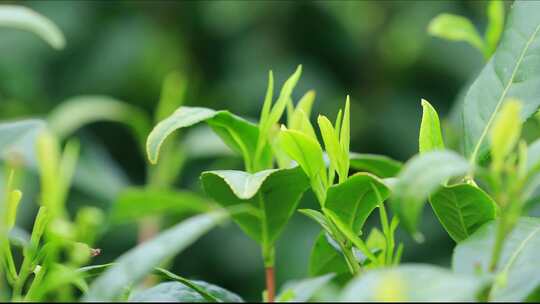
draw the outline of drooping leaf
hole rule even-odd
[[[515,98],[523,101],[523,109],[520,117],[522,122],[533,115],[540,105],[540,78],[536,77],[540,70],[540,66],[535,64],[540,53],[540,39],[539,35],[540,29],[540,3],[535,1],[516,1],[513,5],[499,46],[497,50],[471,86],[465,97],[463,109],[463,142],[465,155],[476,161],[481,158],[487,150],[487,134],[492,125],[497,112],[509,98]]]
[[[492,301],[523,301],[540,286],[540,278],[538,274],[540,263],[538,256],[540,249],[540,218],[521,218],[504,243],[502,254],[494,276],[494,285],[487,298]],[[489,267],[495,239],[497,221],[492,221],[482,227],[470,237],[456,246],[452,262],[454,271],[461,274],[480,274],[489,275]]]
[[[156,163],[158,159],[161,146],[170,134],[179,129],[191,126],[204,121],[208,123],[212,128],[232,150],[242,155],[246,161],[247,164],[251,164],[253,155],[255,155],[259,131],[257,126],[241,118],[226,111],[215,111],[207,108],[191,107],[181,107],[168,117],[156,125],[148,137],[146,147],[148,157],[151,163]],[[271,152],[269,147],[266,147],[263,154],[265,161],[269,167],[271,163]]]
[[[369,154],[354,153],[350,153],[350,164],[351,168],[356,170],[368,172],[373,174],[381,178],[386,178],[393,177],[397,175],[401,169],[402,163],[383,155]]]
[[[455,242],[459,242],[464,240],[477,230],[483,224],[495,218],[498,207],[491,197],[479,188],[468,184],[460,184],[441,188],[430,197],[430,203],[442,225]]]
[[[277,302],[308,302],[313,296],[313,295],[331,281],[335,274],[326,274],[318,277],[305,279],[297,281],[289,282],[284,285],[281,292],[277,297]]]
[[[127,252],[117,259],[114,265],[108,269],[92,283],[88,292],[82,299],[86,301],[113,301],[120,295],[125,287],[138,282],[146,276],[154,267],[167,260],[173,257],[226,218],[225,214],[215,212],[196,216],[186,220],[163,232],[156,237],[142,244]]]
[[[56,49],[62,49],[65,45],[65,39],[63,34],[59,28],[50,20],[44,16],[24,6],[12,5],[0,5],[0,27],[8,27],[28,31],[34,33],[48,43],[52,47]]]
[[[345,182],[333,186],[328,189],[327,198],[324,207],[327,210],[331,210],[336,217],[340,221],[355,234],[360,234],[363,226],[366,220],[373,210],[387,198],[390,194],[389,190],[383,182],[376,177],[368,173],[357,173],[348,178]],[[375,188],[379,192],[376,194]]]
[[[248,205],[251,209],[257,211],[251,213],[247,212],[232,214],[233,219],[250,237],[263,244],[272,244],[276,239],[294,212],[301,197],[309,186],[309,180],[300,167],[291,169],[271,169],[252,174],[241,171],[228,170],[204,172],[201,176],[203,186],[207,194],[222,206],[227,208],[237,205]]]
[[[35,145],[38,134],[45,129],[46,124],[42,120],[34,119],[29,119],[27,120],[23,120],[11,122],[6,122],[0,123],[0,159],[14,161],[35,168],[36,164]]]
[[[423,153],[434,150],[441,150],[445,148],[444,144],[438,115],[435,109],[431,105],[428,101],[422,99],[421,103],[423,108],[423,113],[420,130],[419,141],[419,152]]]
[[[342,294],[341,300],[349,302],[358,302],[362,301],[375,302],[422,302],[427,301],[431,302],[444,301],[477,301],[477,296],[481,291],[484,285],[483,281],[472,276],[460,274],[455,274],[450,271],[440,267],[420,264],[409,264],[396,267],[373,270],[366,273],[354,279],[347,285]]]
[[[137,220],[150,215],[188,215],[210,211],[212,206],[209,200],[193,192],[185,191],[150,189],[133,187],[128,188],[121,192],[118,199],[111,209],[111,220],[115,223],[123,223]]]
[[[397,177],[397,181],[393,188],[391,204],[393,209],[397,214],[406,229],[416,237],[421,237],[417,232],[417,226],[422,208],[430,195],[440,187],[445,182],[452,177],[463,175],[469,171],[470,167],[469,163],[462,157],[454,152],[445,150],[428,152],[416,156],[407,162]]]
[[[453,41],[463,41],[468,43],[482,52],[485,53],[485,48],[484,42],[476,29],[469,19],[465,18],[465,17],[444,13],[435,17],[428,25],[428,33],[434,36]]]
[[[71,98],[61,103],[48,117],[48,125],[55,134],[61,138],[65,138],[84,126],[95,122],[106,121],[122,123],[128,126],[133,132],[139,143],[143,143],[150,129],[150,122],[148,117],[141,109],[122,101],[107,96],[97,95],[90,95],[86,96],[79,96]]]

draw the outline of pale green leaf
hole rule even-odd
[[[50,20],[44,16],[24,6],[10,5],[0,5],[0,27],[8,27],[28,31],[34,33],[48,43],[52,47],[56,49],[61,49],[65,47],[65,39],[63,34],[59,28]]]
[[[494,285],[488,296],[489,301],[497,301],[508,302],[523,301],[540,286],[540,278],[538,271],[540,264],[538,257],[540,250],[540,220],[536,218],[521,218],[504,243],[502,254],[493,277]],[[453,268],[456,273],[473,275],[477,274],[490,275],[489,269],[497,226],[497,221],[492,221],[481,228],[469,238],[458,244],[454,251],[453,260]]]
[[[368,172],[373,174],[381,178],[388,178],[393,177],[397,175],[401,169],[402,163],[389,157],[382,155],[371,154],[357,153],[350,153],[350,167],[355,170]]]
[[[490,0],[487,8],[488,24],[485,35],[486,46],[488,55],[492,55],[495,51],[497,47],[499,41],[504,27],[504,2],[501,0]]]
[[[506,156],[514,149],[520,137],[521,131],[521,127],[520,114],[522,107],[521,103],[516,100],[507,100],[502,107],[500,111],[496,116],[490,135],[491,143],[491,155],[494,163],[501,164]]]
[[[313,296],[317,292],[330,282],[335,275],[336,274],[327,274],[321,276],[295,281],[285,283],[280,293],[277,297],[277,302],[308,302]]]
[[[160,98],[157,108],[155,116],[156,122],[164,119],[171,114],[178,108],[183,104],[185,97],[187,89],[187,80],[185,76],[177,70],[166,75],[165,80],[163,81]]]
[[[163,232],[154,238],[144,243],[125,253],[117,259],[114,265],[108,269],[92,283],[88,292],[83,298],[84,301],[113,301],[118,298],[126,286],[137,283],[150,273],[154,267],[171,258],[190,245],[207,232],[225,219],[224,213],[208,213],[190,218]]]
[[[298,163],[310,178],[313,178],[318,175],[325,166],[322,149],[317,141],[301,132],[293,130],[289,130],[282,128],[280,135],[281,148],[294,160]]]
[[[468,43],[482,52],[485,53],[485,46],[483,41],[478,32],[470,20],[464,17],[445,13],[443,13],[432,19],[428,26],[428,33],[439,38],[455,41],[463,41]]]
[[[540,27],[540,2],[534,1],[517,1],[513,4],[501,42],[495,53],[471,86],[465,97],[462,111],[463,121],[463,145],[465,154],[473,161],[481,159],[487,151],[488,146],[486,138],[498,112],[509,98],[515,98],[521,100],[523,104],[523,109],[520,116],[520,122],[524,121],[535,113],[540,105],[540,78],[536,76],[540,71],[540,66],[537,59],[540,55],[540,39],[539,35]]]
[[[472,276],[460,274],[455,274],[450,271],[440,267],[420,264],[407,264],[396,267],[373,270],[361,275],[354,279],[347,285],[342,294],[341,301],[352,302],[360,302],[364,301],[373,302],[451,302],[476,301],[484,285],[483,281]]]
[[[459,242],[464,240],[477,230],[483,224],[495,218],[498,207],[491,197],[478,187],[468,184],[459,184],[447,187],[443,187],[430,196],[430,203],[442,225],[455,242]]]
[[[26,165],[35,169],[36,163],[35,146],[37,137],[46,126],[44,121],[36,119],[29,119],[27,120],[21,120],[17,121],[0,123],[0,159],[11,161],[14,161],[18,164]]]
[[[441,150],[445,148],[443,139],[438,115],[435,109],[431,105],[428,101],[422,99],[421,104],[422,104],[423,112],[420,130],[419,141],[419,152],[423,153],[434,150]]]

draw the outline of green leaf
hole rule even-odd
[[[151,163],[157,163],[161,146],[170,134],[179,129],[191,126],[203,121],[207,122],[230,148],[244,157],[247,165],[251,166],[252,162],[252,156],[255,155],[259,131],[257,126],[245,120],[226,111],[215,111],[207,108],[191,107],[181,107],[171,115],[156,125],[147,138],[146,148],[148,157]],[[271,166],[271,149],[267,146],[264,151],[263,158],[266,165]]]
[[[509,153],[513,151],[520,137],[521,131],[521,123],[519,120],[522,107],[520,102],[516,100],[507,100],[496,117],[490,134],[491,144],[491,155],[494,163],[500,165]]]
[[[400,172],[402,165],[402,163],[383,155],[370,154],[350,153],[350,164],[351,168],[356,170],[368,172],[373,174],[381,178],[387,178],[396,176]]]
[[[61,49],[65,47],[65,39],[63,34],[57,26],[50,20],[44,16],[30,9],[23,6],[9,5],[0,5],[0,27],[8,27],[28,31],[34,33],[48,43],[52,47],[56,49]]]
[[[280,133],[280,141],[282,149],[294,160],[299,164],[307,175],[312,179],[321,173],[322,170],[325,170],[325,166],[322,149],[317,141],[301,132],[294,130],[289,130],[283,127]]]
[[[489,195],[479,188],[468,184],[459,184],[447,187],[443,187],[433,194],[429,200],[439,220],[454,241],[459,242],[464,240],[477,230],[483,224],[495,218],[498,207]]]
[[[489,301],[523,301],[540,286],[540,277],[538,273],[540,262],[538,255],[540,248],[540,218],[521,218],[506,239],[500,260],[494,275],[494,285],[489,295]],[[489,266],[497,228],[497,222],[493,221],[483,226],[469,238],[458,244],[454,251],[453,260],[453,268],[455,272],[463,274],[489,274]]]
[[[311,116],[311,112],[312,108],[316,95],[315,91],[309,90],[311,91],[306,92],[304,96],[300,100],[297,105],[292,112],[288,124],[288,128],[295,130],[302,130],[302,125],[305,117],[309,118]]]
[[[434,150],[441,150],[445,148],[444,143],[442,136],[440,124],[438,115],[435,109],[431,105],[428,101],[422,99],[421,103],[423,108],[423,113],[420,130],[419,141],[419,152],[423,153]]]
[[[468,173],[470,167],[469,163],[462,157],[454,152],[444,150],[428,152],[416,156],[407,162],[398,176],[398,179],[393,188],[391,204],[393,209],[397,214],[407,230],[417,239],[422,237],[417,232],[417,227],[422,209],[429,196],[439,188],[445,182],[450,178]]]
[[[483,41],[476,29],[469,19],[464,17],[445,13],[443,13],[432,19],[428,26],[428,33],[436,37],[453,41],[463,41],[468,43],[479,50],[483,53],[485,52],[485,46]]]
[[[340,221],[355,234],[360,234],[363,226],[366,220],[373,210],[389,196],[390,192],[383,182],[376,177],[368,173],[358,173],[348,178],[345,182],[333,186],[328,189],[327,198],[324,207],[327,210],[331,210],[336,217]],[[379,194],[375,193],[375,186]],[[383,200],[381,202],[378,197]]]
[[[240,227],[251,237],[262,244],[273,244],[295,210],[303,193],[309,188],[309,180],[300,168],[296,167],[292,169],[271,169],[252,174],[241,171],[228,170],[204,172],[201,176],[203,186],[207,194],[225,208],[245,204],[257,212],[251,213],[246,212],[233,214],[233,218]]]
[[[283,287],[281,292],[277,297],[277,302],[308,302],[313,296],[317,292],[327,284],[331,281],[335,274],[328,274],[312,278],[296,281],[286,283]]]
[[[345,163],[343,163],[342,155],[343,155],[342,147],[339,140],[339,136],[329,120],[324,115],[319,115],[318,119],[318,123],[325,146],[326,151],[330,160],[331,167],[339,173],[341,179],[345,179],[348,172],[344,172],[347,168]]]
[[[155,189],[149,189],[134,187],[128,188],[121,192],[117,201],[113,206],[111,212],[111,219],[113,223],[122,223],[134,221],[150,215],[160,215],[164,214],[180,216],[206,212],[211,210],[212,206],[209,200],[193,192]]]
[[[141,244],[133,249],[125,253],[117,259],[114,265],[108,269],[92,283],[88,292],[83,298],[84,301],[114,301],[122,292],[126,286],[136,283],[143,279],[154,267],[171,258],[187,247],[219,223],[225,219],[225,214],[215,212],[196,216],[186,220],[163,232],[153,239]]]
[[[67,137],[86,125],[97,122],[106,121],[122,123],[128,126],[133,132],[138,142],[143,143],[150,129],[150,122],[146,114],[140,109],[127,103],[107,96],[97,95],[90,95],[86,96],[79,96],[68,99],[55,108],[48,118],[48,124],[52,131],[62,139]]]
[[[350,282],[343,291],[341,301],[352,302],[368,301],[369,302],[435,302],[439,301],[450,302],[476,301],[478,295],[484,286],[483,281],[478,279],[473,276],[455,274],[450,271],[440,267],[420,264],[410,264],[389,268],[373,270],[361,275]]]
[[[0,159],[12,161],[33,167],[37,166],[36,165],[35,145],[37,137],[41,131],[45,129],[46,125],[44,121],[36,119],[30,119],[11,122],[0,123]]]
[[[315,240],[311,253],[309,261],[309,274],[312,276],[318,276],[332,273],[336,273],[338,281],[346,281],[351,277],[350,272],[342,253],[337,250],[328,242],[326,233],[322,231]]]
[[[178,108],[183,104],[185,97],[187,89],[187,80],[181,72],[175,71],[168,74],[163,82],[160,98],[156,112],[155,117],[157,121],[165,119],[166,117],[170,115]]]
[[[491,55],[495,52],[503,30],[504,26],[504,2],[501,0],[490,0],[487,7],[488,25],[486,30],[485,37],[486,45],[488,54]]]
[[[535,1],[516,1],[513,5],[501,42],[495,53],[471,86],[465,97],[462,115],[463,119],[463,140],[464,152],[471,160],[476,161],[482,157],[487,151],[486,137],[499,110],[509,98],[515,98],[523,101],[523,110],[520,117],[522,122],[535,113],[540,105],[540,78],[536,77],[540,70],[540,66],[536,64],[540,51],[539,35],[540,29],[540,3]]]
[[[152,287],[135,293],[129,298],[129,302],[219,302],[215,300],[210,300],[202,295],[200,292],[180,282],[164,282]],[[201,290],[203,290],[211,295],[221,302],[243,302],[240,297],[220,287],[201,281],[196,281],[194,280],[190,282]]]

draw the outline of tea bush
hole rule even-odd
[[[540,2],[515,1],[506,20],[502,1],[490,1],[487,6],[488,26],[483,38],[468,18],[445,13],[435,17],[427,28],[430,34],[444,39],[467,42],[480,51],[487,63],[457,101],[458,114],[451,116],[449,125],[441,123],[437,110],[424,98],[420,102],[423,112],[419,130],[418,153],[404,164],[387,156],[350,152],[351,124],[356,123],[349,96],[343,95],[344,105],[335,118],[320,114],[312,121],[316,92],[309,90],[296,102],[292,96],[304,69],[300,64],[276,94],[273,72],[268,73],[267,89],[257,122],[226,111],[184,105],[186,76],[174,71],[165,78],[154,118],[138,107],[107,96],[93,95],[76,96],[63,102],[45,119],[20,120],[0,123],[0,154],[5,180],[0,207],[0,299],[16,301],[145,301],[243,302],[239,295],[208,282],[189,279],[167,270],[170,260],[218,225],[231,220],[260,247],[267,282],[261,297],[265,302],[322,300],[351,301],[540,301],[537,251],[540,246],[540,220],[527,214],[539,203],[540,169],[540,141],[527,141],[521,132],[537,119],[540,102]],[[115,205],[107,211],[90,205],[70,213],[67,206],[69,190],[73,187],[97,197],[115,196],[114,173],[100,172],[100,180],[91,179],[83,172],[96,170],[95,162],[80,163],[81,145],[73,132],[95,121],[107,121],[124,125],[130,130],[138,150],[148,156],[148,173],[143,186],[121,187]],[[309,278],[280,285],[276,280],[276,243],[294,213],[298,211],[321,226],[309,258]],[[400,262],[406,247],[396,236],[397,229],[406,230],[415,241],[422,242],[425,237],[418,225],[426,202],[455,244],[451,268],[427,264]],[[59,50],[66,44],[62,32],[48,19],[24,7],[4,5],[0,7],[0,25],[31,31]],[[233,154],[243,159],[243,170],[213,170],[200,173],[200,181],[206,196],[189,190],[178,190],[174,183],[187,162],[206,153],[216,157]],[[138,223],[139,245],[106,264],[95,264],[93,259],[106,249],[94,248],[97,240],[117,223]],[[39,176],[39,208],[30,234],[16,225],[18,206],[24,193],[23,179],[30,173]],[[215,134],[200,133],[212,147],[197,150],[179,130],[206,123]],[[297,208],[304,193],[312,191],[319,205],[315,209]],[[175,215],[184,219],[159,232],[163,214]],[[366,220],[378,216],[379,227],[365,229]]]

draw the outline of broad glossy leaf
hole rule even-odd
[[[86,301],[113,301],[120,295],[125,287],[138,282],[151,272],[154,267],[171,258],[190,245],[200,237],[226,218],[225,214],[215,212],[193,217],[182,222],[173,227],[168,229],[149,241],[145,242],[125,253],[116,260],[114,265],[108,269],[92,283],[88,292],[82,299]]]
[[[125,102],[117,100],[108,96],[96,95],[89,95],[87,96],[79,96],[71,98],[61,103],[48,117],[48,124],[52,131],[61,138],[65,138],[84,126],[95,122],[104,121],[108,121],[122,123],[130,127],[139,142],[143,143],[150,129],[150,121],[146,114],[140,109]]]
[[[521,114],[522,122],[534,114],[540,105],[540,77],[536,77],[540,71],[540,66],[537,59],[540,54],[540,3],[536,1],[516,1],[513,5],[499,47],[470,88],[465,97],[463,109],[463,134],[465,155],[477,161],[487,150],[486,136],[493,123],[495,115],[508,98],[517,98],[523,102],[523,110]]]
[[[25,165],[35,168],[36,164],[35,145],[37,136],[45,129],[46,125],[44,121],[36,119],[29,119],[27,120],[21,120],[17,121],[0,123],[0,159],[7,160],[11,160],[21,162]]]
[[[402,163],[383,155],[369,154],[354,153],[350,153],[350,167],[355,170],[364,171],[371,173],[381,178],[386,178],[393,177],[397,175],[401,169]]]
[[[493,301],[523,301],[540,286],[540,278],[538,271],[540,264],[538,257],[540,250],[540,218],[521,218],[505,242],[494,280],[494,286],[488,298]],[[452,263],[455,272],[465,274],[489,274],[489,269],[497,221],[492,221],[481,228],[469,238],[462,242],[455,248]]]
[[[137,220],[150,215],[188,215],[210,211],[213,208],[211,202],[206,198],[202,197],[194,192],[169,190],[151,189],[132,187],[124,190],[119,196],[111,211],[111,220],[115,223],[122,223]]]
[[[0,5],[0,27],[8,27],[28,31],[34,33],[48,43],[52,47],[56,49],[62,49],[65,45],[65,39],[63,34],[57,26],[50,20],[44,16],[24,6],[12,5]]]
[[[276,239],[294,212],[302,195],[309,188],[309,180],[300,167],[290,169],[271,169],[252,174],[241,171],[228,170],[204,172],[201,177],[204,188],[207,194],[224,207],[231,207],[236,205],[247,204],[257,211],[254,213],[237,213],[232,215],[233,218],[244,231],[251,237],[261,243],[272,244]]]
[[[194,289],[180,282],[164,282],[150,288],[135,293],[129,298],[129,302],[216,302],[204,297],[201,293],[200,293]],[[220,287],[201,281],[195,281],[190,281],[190,282],[211,295],[221,302],[243,302],[240,297]]]
[[[482,52],[485,52],[485,46],[483,41],[476,29],[469,19],[464,17],[445,13],[443,13],[435,17],[428,25],[428,32],[432,35],[441,38],[454,41],[462,41],[467,42]]]
[[[420,237],[417,233],[417,226],[422,208],[430,195],[440,187],[442,183],[455,176],[463,175],[469,171],[470,167],[469,163],[462,157],[454,152],[445,150],[428,152],[416,156],[407,162],[401,171],[393,188],[391,205],[393,209],[398,215],[405,228],[416,237]]]
[[[368,272],[359,276],[350,282],[343,291],[341,300],[351,302],[369,301],[374,302],[380,301],[401,302],[423,302],[427,301],[431,302],[444,301],[473,301],[477,300],[477,296],[481,291],[484,285],[483,281],[472,276],[460,274],[455,274],[448,270],[440,267],[420,264],[407,264],[396,267],[374,270]]]
[[[280,138],[281,148],[293,159],[298,163],[310,178],[313,178],[319,174],[325,168],[325,164],[322,149],[317,141],[305,134],[295,130],[281,129]]]
[[[282,292],[278,295],[277,300],[279,302],[306,302],[310,300],[316,292],[323,288],[326,284],[330,282],[335,275],[336,274],[326,274],[318,277],[305,279],[286,283],[282,289]]]
[[[438,115],[435,109],[431,105],[428,101],[422,99],[421,103],[423,108],[423,113],[420,130],[419,141],[419,152],[423,153],[434,150],[441,150],[445,148],[444,144]]]
[[[351,176],[344,182],[333,186],[328,189],[327,197],[324,208],[332,211],[336,218],[340,221],[355,234],[360,234],[363,226],[366,220],[373,210],[387,198],[390,194],[389,190],[381,180],[374,176],[368,173],[358,173]]]
[[[194,125],[203,121],[207,122],[230,148],[243,156],[249,165],[256,150],[259,130],[257,126],[241,118],[226,111],[215,111],[210,109],[197,107],[181,107],[171,115],[156,125],[148,137],[146,148],[149,159],[151,163],[156,163],[158,159],[161,146],[169,135],[176,130]],[[267,145],[263,153],[265,162],[269,165],[271,164],[271,151]]]
[[[498,207],[491,197],[482,190],[472,185],[466,184],[460,184],[447,187],[443,187],[433,194],[429,200],[439,220],[454,241],[458,242],[462,241],[472,234],[483,224],[495,218]]]

